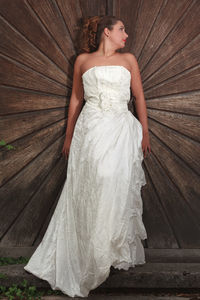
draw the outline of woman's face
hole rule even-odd
[[[117,47],[122,48],[125,46],[125,42],[128,36],[128,35],[125,31],[125,27],[123,23],[120,21],[118,21],[113,27],[112,31],[108,30],[107,33],[109,36],[110,41],[116,45]]]

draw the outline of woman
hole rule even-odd
[[[68,115],[66,137],[63,147],[62,152],[68,160],[67,177],[59,200],[46,232],[40,244],[25,267],[25,269],[38,277],[48,281],[53,289],[58,289],[72,297],[78,296],[87,298],[89,291],[100,285],[109,275],[111,266],[120,269],[126,269],[145,263],[144,250],[141,240],[147,238],[146,232],[142,219],[142,201],[140,193],[141,187],[146,184],[144,172],[142,168],[143,152],[145,156],[150,149],[146,107],[138,65],[135,56],[130,53],[121,54],[116,51],[124,47],[127,36],[123,22],[112,16],[100,17],[96,16],[88,19],[83,28],[83,52],[76,59],[74,66],[73,85]],[[130,87],[136,99],[136,107],[140,122],[132,114],[128,109],[128,103],[130,99]],[[86,102],[82,109],[84,98]]]

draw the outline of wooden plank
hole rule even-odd
[[[59,47],[64,56],[68,59],[69,63],[69,69],[71,69],[74,62],[74,59],[70,59],[75,55],[75,50],[72,41],[65,23],[56,3],[54,0],[48,1],[50,0],[45,0],[38,2],[34,0],[27,0],[29,4],[44,25],[50,34],[52,38],[56,43]],[[53,61],[57,59],[53,58]],[[69,70],[68,71],[67,75],[68,73],[69,75]]]
[[[89,0],[79,0],[80,4],[83,16],[83,17],[94,16],[102,15],[106,15],[106,0],[97,0],[93,1]]]
[[[149,156],[148,163],[146,165],[149,175],[154,186],[160,202],[161,203],[173,231],[179,247],[182,248],[191,248],[200,247],[200,234],[199,213],[200,207],[196,191],[198,187],[197,183],[197,179],[187,167],[179,162],[180,160],[170,153],[153,134],[150,134],[152,148],[152,152]]]
[[[53,202],[54,202],[62,184],[65,176],[65,168],[64,159],[60,158],[56,163],[54,167],[48,174],[48,175],[28,203],[24,208],[15,221],[11,226],[6,234],[2,239],[0,243],[1,246],[21,246],[19,245],[27,246],[31,246],[36,238],[38,233],[52,206]]]
[[[194,67],[200,63],[200,55],[199,57],[200,49],[200,34],[195,38],[182,49],[181,49],[163,65],[144,82],[143,85],[144,90],[146,90],[159,84],[159,83],[163,83],[165,82],[170,78],[172,78],[177,75],[193,67]]]
[[[67,74],[69,73],[69,67],[70,63],[69,61],[62,52],[56,42],[49,33],[41,21],[35,13],[30,6],[27,1],[23,0],[17,0],[13,1],[1,0],[0,13],[13,27],[23,35],[36,47],[42,52],[50,59],[62,70]],[[37,4],[41,3],[37,1]]]
[[[47,95],[43,93],[39,93],[31,91],[21,90],[23,89],[12,88],[4,86],[0,86],[1,104],[0,115],[4,115],[13,114],[32,111],[44,110],[58,108],[67,108],[69,103],[69,99],[65,96],[51,95]],[[71,89],[67,91],[71,93]]]
[[[200,100],[199,102],[200,97],[200,93],[198,92],[192,92],[188,93],[179,95],[173,95],[157,98],[152,99],[150,98],[146,98],[146,104],[148,109],[165,110],[165,111],[182,113],[191,115],[200,116]]]
[[[77,39],[79,35],[80,31],[80,21],[82,17],[82,13],[80,3],[79,1],[63,0],[57,0],[55,1],[58,7],[66,25],[70,35],[71,41],[72,39],[75,48],[77,45]]]
[[[28,112],[24,113],[5,116],[2,116],[0,121],[0,125],[1,137],[7,142],[11,142],[15,140],[39,130],[43,128],[48,126],[53,123],[64,119],[65,117],[65,109],[63,108],[57,108],[59,109],[55,109],[43,111]]]
[[[200,249],[167,249],[149,249],[145,248],[144,251],[145,251],[145,255],[147,262],[166,263],[199,263],[200,259]],[[3,257],[10,257],[17,258],[21,256],[29,258],[31,257],[37,246],[35,245],[36,246],[26,247],[0,247],[0,256]]]
[[[71,85],[71,81],[62,70],[58,67],[43,53],[36,47],[32,44],[22,35],[4,19],[0,15],[0,33],[2,37],[2,41],[0,45],[0,52],[6,56],[8,56],[13,59],[20,63],[29,67],[45,76],[50,78],[63,84]]]
[[[133,53],[138,58],[138,62],[140,63],[142,68],[142,64],[139,59],[140,56],[143,48],[148,41],[149,36],[151,32],[153,26],[154,26],[163,3],[163,1],[159,0],[155,1],[140,1],[140,4],[137,10],[137,22],[133,25],[130,19],[129,23],[132,28],[130,29],[134,32],[133,38],[131,38],[130,48],[129,51]],[[152,49],[159,40],[157,39],[151,45],[151,51],[153,50]],[[131,0],[129,4],[132,4]],[[130,38],[129,36],[127,42]],[[147,57],[149,56],[144,56]]]
[[[179,248],[176,238],[166,215],[166,213],[158,196],[153,183],[148,173],[144,167],[145,172],[145,176],[147,181],[147,185],[142,188],[142,193],[141,193],[143,201],[143,219],[144,223],[147,233],[147,238],[146,243],[148,248]],[[147,163],[150,169],[151,167],[152,159],[148,157],[144,160],[146,166]]]
[[[117,17],[122,20],[125,26],[127,34],[128,34],[128,38],[126,42],[126,46],[122,49],[120,49],[120,52],[124,52],[131,51],[132,43],[134,39],[138,14],[139,6],[141,1],[139,0],[129,1],[131,0],[113,0],[113,14]]]
[[[109,15],[113,15],[113,0],[107,0],[106,7],[106,14]]]
[[[200,249],[145,249],[145,253],[147,261],[150,262],[165,263],[163,262],[170,263],[195,263],[199,263],[200,261]]]
[[[200,13],[200,1],[192,1],[181,1],[177,2],[171,1],[167,1],[168,5],[163,13],[161,17],[161,24],[159,21],[158,23],[161,27],[161,36],[159,34],[157,25],[152,33],[154,37],[149,39],[149,43],[146,44],[146,48],[143,50],[143,54],[140,59],[142,64],[141,69],[142,76],[143,80],[144,80],[154,73],[165,63],[181,49],[191,42],[199,33],[199,22],[191,22],[191,20],[198,20]],[[153,49],[150,47],[151,41],[155,41],[158,40],[157,47]],[[171,26],[168,32],[164,30],[169,21]],[[148,64],[145,58],[145,56],[148,57]],[[147,52],[147,47],[151,53]],[[166,22],[163,21],[164,15]]]
[[[7,149],[3,149],[0,153],[0,186],[4,184],[12,177],[15,175],[42,152],[49,146],[54,143],[54,141],[65,133],[65,127],[66,120],[62,120],[58,122],[33,133],[22,138],[11,144],[15,147],[15,150],[9,151]]]
[[[49,78],[48,78],[41,74],[34,71],[30,68],[23,65],[15,61],[14,61],[7,57],[5,57],[0,54],[0,63],[1,67],[0,72],[1,84],[17,87],[18,87],[35,90],[36,91],[40,91],[48,93],[56,94],[64,96],[66,93],[66,86],[60,84],[60,83],[56,82]]]
[[[146,264],[125,270],[118,270],[111,266],[108,278],[93,292],[91,292],[91,297],[86,297],[89,299],[124,299],[128,300],[139,299],[164,299],[169,300],[170,298],[174,300],[197,300],[199,295],[200,269],[200,263],[151,263],[147,262]],[[25,264],[19,265],[20,264],[14,265],[0,266],[0,273],[6,276],[0,279],[0,286],[10,287],[13,284],[17,284],[21,286],[21,284],[25,279],[30,286],[34,286],[43,290],[52,290],[47,280],[42,280],[32,274],[25,272],[24,268]],[[47,296],[42,298],[57,300],[72,298],[73,297],[57,296]],[[123,294],[128,292],[129,295],[123,296],[103,296],[109,293],[108,291],[115,295]],[[151,296],[157,294],[156,292],[171,295],[164,297]],[[184,297],[179,296],[182,291]],[[142,294],[142,296],[138,295],[138,292]],[[80,297],[75,297],[75,299],[80,299]],[[100,294],[99,298],[96,294]],[[178,293],[178,296],[173,296]],[[149,296],[143,296],[145,294]],[[186,296],[186,291],[188,292]]]
[[[192,169],[198,174],[200,175],[199,163],[200,159],[199,143],[196,142],[167,127],[151,119],[149,119],[149,127],[151,128],[151,132],[157,137],[165,144],[167,148],[169,148],[179,157]]]
[[[149,98],[150,97],[158,97],[173,94],[179,93],[183,93],[191,91],[191,92],[196,90],[199,91],[200,89],[200,66],[199,66],[192,68],[174,77],[169,79],[166,81],[160,84],[147,90],[147,92],[145,89],[145,96]]]
[[[176,25],[178,21],[187,10],[191,4],[192,0],[184,0],[182,1],[167,1],[163,2],[160,10],[154,23],[152,24],[150,33],[146,42],[141,52],[140,56],[138,60],[143,78],[147,76],[143,76],[143,69],[145,73],[145,68],[149,68],[148,64],[149,62],[157,52],[161,46],[163,42],[173,29]],[[139,25],[142,29],[144,23],[149,24],[149,19],[147,23],[146,20],[145,14],[144,17],[141,21]],[[145,1],[153,6],[155,5],[153,0],[149,1]],[[141,37],[138,35],[138,39]],[[152,66],[150,62],[151,67]]]
[[[172,129],[177,131],[177,132],[185,135],[194,140],[198,141],[200,140],[199,133],[199,129],[200,125],[199,122],[199,118],[195,116],[181,114],[153,109],[148,109],[148,117]]]
[[[37,235],[36,239],[34,240],[33,245],[34,247],[38,246],[42,239],[46,231],[52,216],[54,212],[56,207],[64,186],[66,178],[67,171],[65,171],[65,175],[63,179],[63,185],[61,185],[60,189],[54,202],[53,203],[52,207],[51,207],[49,212],[38,234]],[[66,160],[66,170],[67,168],[68,160],[67,162]]]
[[[22,210],[28,204],[30,200],[38,190],[41,184],[45,179],[60,158],[65,136],[63,136],[58,139],[51,145],[38,155],[36,159],[33,160],[15,176],[0,189],[0,197],[1,201],[0,206],[0,218],[1,222],[0,231],[0,238],[3,236],[15,220]]]
[[[193,170],[189,168],[187,164],[177,156],[173,153],[159,140],[152,134],[152,143],[156,143],[155,153],[162,166],[173,181],[181,192],[188,205],[188,209],[190,209],[193,214],[193,218],[197,217],[199,225],[200,206],[199,199],[200,189],[199,182],[199,178]]]

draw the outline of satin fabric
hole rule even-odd
[[[75,126],[68,159],[67,176],[64,186],[55,210],[43,239],[35,251],[24,269],[40,278],[48,281],[54,291],[58,289],[69,296],[88,297],[89,291],[100,285],[109,275],[111,266],[120,269],[126,269],[145,263],[144,249],[141,241],[148,237],[142,219],[143,205],[141,195],[141,187],[146,184],[145,176],[142,166],[143,154],[141,145],[142,139],[142,125],[128,109],[128,103],[130,99],[130,86],[131,74],[124,66],[94,66],[85,72],[82,76],[84,91],[84,98],[86,102],[78,118]]]

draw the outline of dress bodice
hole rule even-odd
[[[87,105],[92,106],[105,111],[112,111],[116,110],[119,111],[128,110],[128,103],[130,99],[130,84],[131,74],[128,69],[123,66],[117,65],[107,65],[103,66],[96,66],[92,67],[83,73],[82,77],[84,90],[84,98],[86,101]]]

